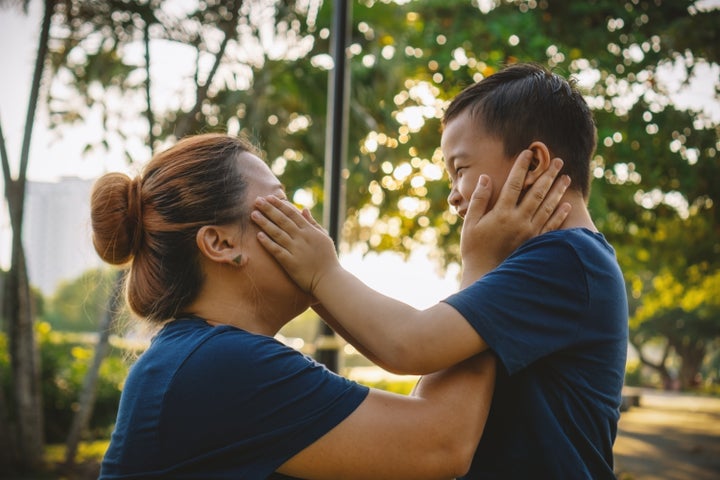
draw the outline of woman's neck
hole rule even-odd
[[[202,318],[212,325],[231,325],[249,332],[269,336],[273,336],[287,323],[295,316],[283,308],[283,302],[276,302],[275,306],[251,294],[247,295],[248,289],[233,289],[228,283],[220,285],[206,284],[198,297],[186,310]]]

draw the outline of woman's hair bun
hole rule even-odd
[[[99,178],[94,184],[91,194],[91,220],[93,235],[93,244],[97,253],[105,262],[115,265],[121,265],[130,261],[138,251],[142,237],[142,212],[141,181],[139,177],[132,179],[124,173],[108,173]]]

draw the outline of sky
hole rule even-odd
[[[15,10],[0,9],[0,62],[4,74],[0,76],[0,119],[12,164],[16,169],[19,158],[32,71],[36,52],[36,43],[43,2],[31,0],[29,16]],[[36,115],[27,179],[34,181],[53,181],[63,176],[78,176],[84,178],[95,178],[107,171],[128,169],[119,153],[104,155],[102,159],[83,157],[83,148],[88,141],[99,137],[99,131],[88,128],[87,124],[53,133],[48,129],[45,111],[40,109]],[[347,266],[365,281],[384,293],[400,297],[415,306],[442,298],[457,288],[456,272],[440,278],[436,273],[434,264],[420,251],[409,264],[390,254],[377,255],[371,254],[364,259],[358,254],[342,259]],[[718,66],[708,67],[707,72],[695,81],[691,91],[676,95],[676,101],[696,109],[706,109],[717,123],[720,119],[720,105],[713,86],[720,75]],[[9,254],[9,220],[3,207],[0,211],[0,265],[6,267]],[[176,78],[181,73],[178,66],[168,62],[161,67],[165,77]],[[714,7],[720,6],[720,0],[702,0],[704,4]],[[422,285],[413,280],[418,278],[429,279]],[[99,124],[99,120],[91,118],[88,123]],[[398,291],[398,287],[406,284],[405,288]],[[378,277],[388,280],[382,283]],[[163,58],[173,58],[173,54]]]

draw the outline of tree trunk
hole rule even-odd
[[[82,433],[87,429],[93,412],[96,396],[100,367],[109,350],[109,339],[114,321],[120,311],[123,299],[123,284],[124,276],[122,271],[118,271],[108,303],[107,308],[99,325],[98,330],[99,336],[95,349],[93,361],[85,377],[82,390],[79,397],[79,407],[73,418],[72,424],[66,442],[66,455],[65,462],[67,466],[72,466],[75,462],[75,458]]]
[[[39,353],[35,342],[34,327],[24,253],[21,245],[17,247],[13,245],[13,260],[6,292],[8,298],[6,303],[8,323],[9,350],[13,380],[13,389],[16,415],[14,428],[17,433],[17,445],[19,452],[19,466],[21,470],[35,471],[42,466],[44,438],[43,425],[42,395],[39,378]]]
[[[35,341],[32,305],[25,258],[22,242],[22,226],[24,210],[26,175],[34,120],[48,48],[49,31],[53,10],[54,0],[46,0],[31,88],[17,179],[12,179],[4,138],[0,136],[5,193],[9,209],[12,232],[11,263],[4,289],[2,312],[8,334],[8,346],[12,375],[12,388],[15,414],[8,427],[15,434],[13,438],[18,454],[16,465],[20,470],[37,470],[42,466],[44,440],[43,427],[42,395],[40,387],[39,353]],[[3,471],[14,470],[11,465]]]
[[[691,343],[674,345],[675,351],[681,359],[681,363],[678,375],[679,386],[681,390],[690,390],[697,387],[697,377],[700,371],[701,366],[706,354],[706,346],[704,341],[696,341]]]
[[[10,472],[18,462],[19,454],[17,448],[15,424],[14,420],[10,415],[10,410],[4,389],[0,388],[0,471],[6,472]],[[10,313],[8,292],[10,281],[10,273],[2,272],[0,287],[0,317],[4,330],[9,331],[9,326]],[[12,185],[8,186],[7,179],[9,177],[9,166],[7,152],[1,125],[0,126],[0,159],[2,159],[3,171],[8,173],[5,177],[6,187],[6,197],[10,195],[9,190]],[[2,377],[2,371],[0,371],[0,386],[5,384]]]
[[[644,355],[641,344],[631,340],[632,344],[638,353],[641,364],[651,368],[657,372],[660,375],[664,389],[671,390],[673,383],[672,378],[667,368],[667,359],[669,356],[670,351],[672,347],[670,343],[666,343],[664,351],[661,360],[657,363],[652,362]]]

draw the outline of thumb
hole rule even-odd
[[[464,222],[465,223],[475,224],[486,214],[490,201],[492,193],[492,184],[489,176],[483,174],[479,177],[478,182],[470,200]]]

